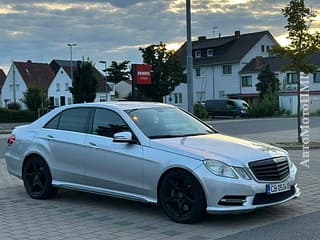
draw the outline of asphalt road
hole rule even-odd
[[[270,132],[284,130],[291,130],[297,128],[297,118],[269,118],[263,119],[242,119],[241,120],[235,119],[236,120],[230,119],[215,119],[209,123],[219,131],[234,135],[249,134],[255,133]],[[320,127],[320,117],[310,117],[310,128]]]

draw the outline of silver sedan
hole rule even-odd
[[[300,192],[296,182],[297,167],[291,162],[287,152],[282,149],[258,142],[245,140],[221,134],[215,129],[186,112],[170,105],[144,102],[113,102],[107,103],[74,104],[55,109],[29,125],[17,127],[8,138],[8,149],[5,156],[9,173],[22,179],[27,193],[34,199],[46,199],[54,196],[59,188],[77,190],[157,204],[161,206],[168,217],[177,222],[188,223],[199,220],[207,213],[225,213],[251,210],[285,202],[299,196]]]

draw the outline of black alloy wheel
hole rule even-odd
[[[206,202],[204,194],[201,186],[192,174],[182,170],[171,172],[165,176],[160,187],[159,198],[160,204],[168,217],[175,221],[179,223],[190,223],[198,221],[205,215],[206,211]]]
[[[54,196],[57,193],[57,189],[51,186],[52,179],[50,171],[46,163],[42,158],[38,157],[33,157],[28,159],[24,166],[23,171],[23,179],[25,188],[30,197],[37,199],[47,199]]]

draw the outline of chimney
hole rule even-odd
[[[201,41],[206,40],[206,36],[199,36],[198,39],[198,41]]]
[[[31,60],[27,60],[27,63],[32,63],[32,61]]]
[[[235,39],[239,39],[240,37],[240,31],[235,31]]]
[[[258,69],[262,64],[262,56],[257,56],[255,59],[255,68]]]

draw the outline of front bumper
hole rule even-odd
[[[216,176],[207,170],[205,166],[199,167],[196,171],[197,175],[200,176],[200,180],[206,196],[207,204],[207,213],[227,213],[246,212],[265,207],[284,203],[301,195],[300,190],[296,183],[296,176],[297,168],[293,165],[290,170],[289,176],[281,182],[288,182],[291,187],[290,191],[269,195],[266,194],[266,184],[276,182],[258,182],[255,180],[234,179]],[[244,199],[242,203],[230,204],[222,204],[221,200],[229,197],[236,198],[236,197]]]

